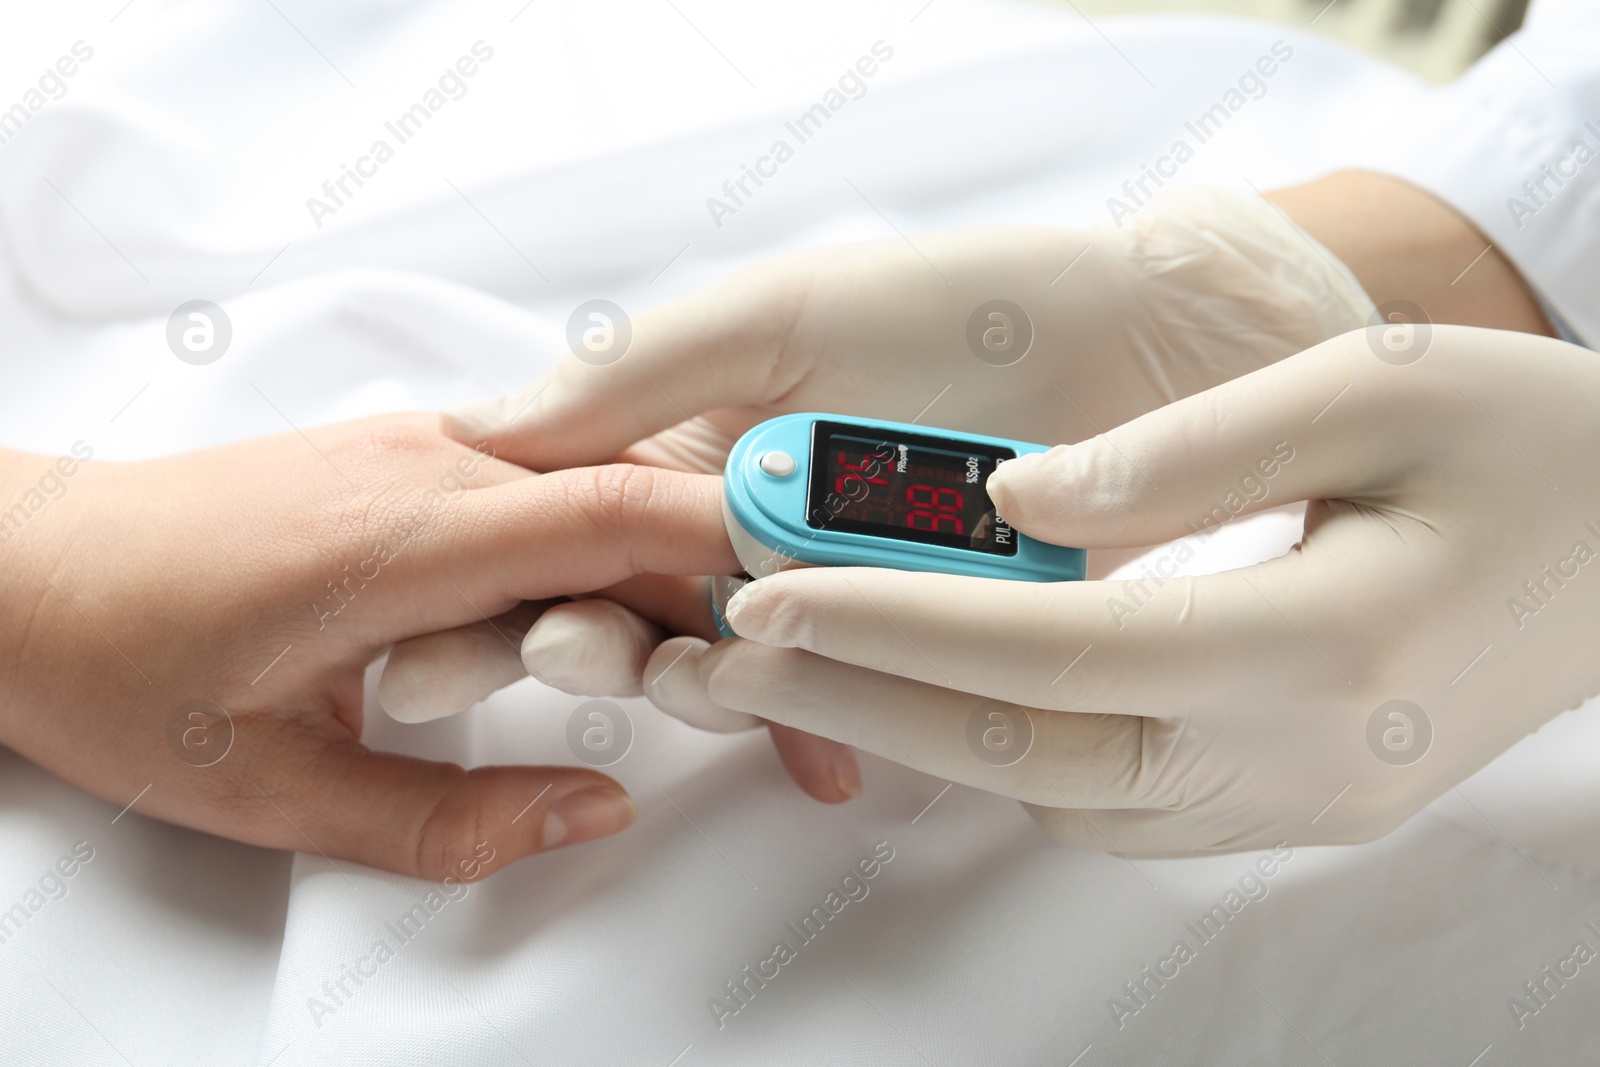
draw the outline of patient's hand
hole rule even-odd
[[[479,876],[479,843],[487,840],[499,862],[613,833],[631,824],[634,807],[618,783],[595,771],[577,768],[487,767],[474,770],[369,751],[360,743],[364,669],[387,645],[414,635],[462,626],[514,609],[530,615],[544,598],[596,590],[641,572],[718,573],[738,567],[723,531],[716,478],[620,465],[536,475],[440,436],[434,416],[395,416],[261,439],[151,462],[70,464],[67,478],[45,457],[0,451],[0,512],[0,551],[7,583],[0,607],[0,741],[84,790],[151,816],[259,845],[316,852],[425,878]]]

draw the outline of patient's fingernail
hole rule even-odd
[[[840,744],[835,747],[830,758],[834,779],[840,791],[852,798],[861,796],[863,789],[858,760],[854,751],[851,747]]]
[[[541,847],[545,849],[597,839],[621,831],[633,822],[638,809],[628,794],[607,788],[591,788],[568,795],[556,801],[546,816]]]

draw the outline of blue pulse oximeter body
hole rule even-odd
[[[724,517],[732,543],[749,576],[757,578],[794,566],[870,566],[1029,581],[1082,580],[1085,572],[1085,550],[1044,543],[1019,534],[998,515],[986,489],[987,478],[1000,463],[1024,454],[1047,451],[1047,446],[907,424],[813,413],[784,415],[757,425],[741,437],[729,455],[724,478]],[[714,580],[711,598],[719,632],[732,637],[721,611],[743,579]]]

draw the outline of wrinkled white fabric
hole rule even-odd
[[[4,41],[16,95],[81,37],[96,55],[0,154],[4,442],[49,452],[86,438],[104,460],[140,457],[398,407],[429,408],[524,385],[559,354],[571,309],[595,295],[641,309],[782,248],[957,225],[1103,222],[1104,200],[1281,36],[1297,57],[1184,172],[1184,181],[1282,184],[1340,161],[1346,120],[1414,92],[1412,80],[1285,30],[1232,21],[1098,22],[1122,54],[1069,10],[942,1],[887,6],[543,5],[456,9],[434,4],[159,4],[77,10],[11,14]],[[0,951],[0,1046],[15,1063],[394,1064],[945,1063],[1321,1062],[1472,1062],[1553,1062],[1594,1056],[1584,969],[1518,1032],[1505,1002],[1589,933],[1599,840],[1592,715],[1558,719],[1382,843],[1349,850],[1300,850],[1119,1029],[1106,1003],[1170,954],[1175,940],[1254,869],[1255,856],[1136,863],[1052,846],[1013,803],[868,760],[865,797],[836,809],[813,804],[787,783],[764,737],[703,735],[628,701],[637,737],[613,773],[640,799],[640,823],[617,839],[523,862],[449,903],[329,1015],[307,1007],[431,888],[311,855],[287,859],[122,814],[9,757],[0,782],[0,905],[8,907],[79,839],[97,856]],[[564,760],[567,719],[581,702],[526,683],[453,720],[410,727],[368,714],[372,743],[467,762]],[[303,202],[480,36],[497,49],[469,90],[319,232]],[[881,37],[897,54],[872,86],[719,231],[703,202]],[[178,363],[163,342],[166,315],[193,297],[219,300],[236,324],[234,349],[209,368]],[[798,956],[719,1030],[707,1003],[788,935]],[[788,933],[882,843],[895,855],[809,943]],[[1251,559],[1286,543],[1247,526],[1212,539]]]

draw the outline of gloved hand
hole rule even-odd
[[[987,483],[1002,513],[1027,536],[1090,548],[1182,541],[1154,558],[1150,581],[1038,584],[861,568],[796,570],[758,579],[731,600],[727,618],[741,636],[698,655],[693,676],[700,700],[821,734],[946,778],[1020,799],[1050,835],[1079,846],[1139,853],[1370,840],[1387,832],[1551,717],[1600,691],[1594,636],[1600,629],[1600,365],[1594,353],[1542,337],[1462,327],[1432,327],[1431,342],[1406,328],[1354,331],[1280,363],[1144,416],[1099,438],[1004,464]],[[1308,500],[1303,542],[1285,556],[1251,567],[1196,578],[1170,575],[1220,517]]]
[[[780,413],[805,409],[899,419],[1045,442],[1077,441],[1178,398],[1255,369],[1366,321],[1372,302],[1323,252],[1260,197],[1216,190],[1184,190],[1153,200],[1123,229],[1064,230],[1021,228],[958,231],[778,256],[638,318],[623,358],[601,366],[571,357],[524,393],[446,414],[446,431],[464,442],[486,442],[507,459],[545,470],[617,456],[692,471],[720,471],[731,443],[753,424]],[[557,607],[535,623],[524,644],[526,667],[568,690],[593,695],[636,692],[650,648],[666,633],[621,614],[573,616],[594,609]],[[466,643],[442,636],[437,650],[424,637],[390,657],[391,672],[426,661],[428,677],[467,679],[428,707],[431,714],[457,710],[520,673],[503,642]],[[652,700],[690,722],[719,730],[751,725],[757,720],[716,711],[674,688],[680,672],[706,645],[695,640],[677,668],[645,677]],[[810,753],[852,777],[842,753]],[[662,582],[634,582],[664,600]],[[703,587],[685,595],[697,609],[706,602]],[[713,638],[705,616],[690,632]]]

